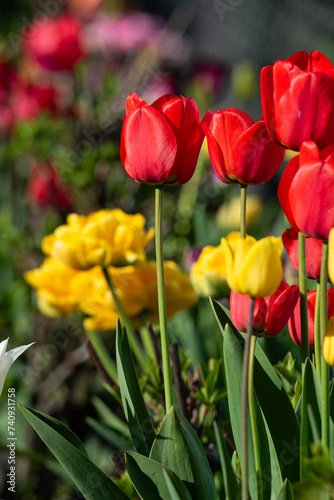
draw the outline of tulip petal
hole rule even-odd
[[[260,121],[255,123],[243,133],[240,136],[236,141],[234,146],[233,153],[234,160],[233,165],[234,172],[240,183],[249,184],[256,184],[266,182],[272,178],[279,168],[283,160],[285,154],[285,150],[272,141],[268,134],[264,121]]]
[[[303,142],[311,139],[315,141],[321,149],[329,144],[334,143],[334,119],[332,111],[332,98],[334,91],[334,78],[329,78],[327,74],[323,73],[302,73],[293,77],[289,86],[279,100],[276,101],[275,106],[276,126],[280,131],[282,143],[287,145],[294,150],[298,150]]]
[[[327,364],[334,366],[334,317],[331,317],[327,325],[325,336],[323,341],[322,350],[322,355]]]
[[[328,246],[328,268],[329,278],[333,285],[334,283],[334,228],[332,228],[329,235]]]
[[[245,256],[240,268],[238,275],[238,282],[244,293],[253,297],[263,297],[268,296],[275,292],[283,278],[283,270],[280,257],[282,250],[282,244],[280,239],[267,237],[261,240],[255,244]],[[235,265],[238,265],[236,260]]]
[[[299,231],[299,229],[295,221],[292,209],[290,203],[290,198],[289,193],[291,186],[292,181],[295,175],[299,168],[299,156],[295,156],[286,166],[281,178],[277,192],[279,201],[282,209],[289,222],[293,228]]]
[[[302,165],[298,170],[294,178],[289,191],[289,198],[290,204],[297,227],[305,234],[315,238],[327,240],[331,229],[334,225],[334,207],[333,203],[334,183],[334,164],[319,161]]]
[[[164,183],[172,169],[177,152],[177,141],[168,122],[164,116],[154,108],[146,106],[140,108],[133,113],[125,117],[123,128],[124,132],[121,138],[123,145],[123,165],[129,176],[138,182],[142,182],[155,184]]]
[[[14,362],[24,351],[30,347],[33,343],[15,348],[14,348],[7,352],[5,352],[8,344],[8,338],[0,343],[0,396],[3,389],[4,382],[10,367]]]
[[[276,129],[275,116],[275,109],[273,101],[274,92],[273,79],[273,66],[269,66],[262,68],[260,75],[261,99],[263,114],[268,133],[274,142],[279,145],[281,144],[280,138],[278,138]]]
[[[267,325],[267,329],[271,335],[275,335],[279,333],[284,327],[288,321],[292,314],[297,303],[299,296],[299,288],[297,285],[293,285],[288,287],[280,294],[272,305],[270,309],[270,316]]]

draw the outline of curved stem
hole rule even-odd
[[[254,357],[257,337],[255,335],[251,335],[251,340],[249,358],[248,381],[248,388],[249,408],[251,424],[255,462],[256,471],[258,488],[258,500],[262,500],[263,496],[262,484],[261,461],[260,455],[259,440],[258,429],[257,429],[255,408],[254,395],[254,388],[253,384],[254,376]]]
[[[321,283],[317,282],[317,287],[315,307],[314,320],[314,347],[315,361],[315,365],[320,381],[321,379],[321,351],[320,328],[320,284]]]
[[[246,199],[247,187],[249,186],[241,184],[241,189],[240,210],[240,228],[241,238],[244,239],[246,238]]]
[[[328,242],[323,240],[322,249],[321,269],[320,282],[320,320],[321,346],[325,335],[328,317],[327,308],[327,292],[328,270]],[[328,365],[322,357],[321,360],[321,378],[322,394],[321,417],[321,431],[322,443],[329,448],[329,376]]]
[[[242,454],[241,458],[242,470],[242,500],[248,500],[249,497],[248,492],[248,388],[249,366],[253,319],[255,298],[250,298],[250,306],[249,315],[243,359],[243,370],[242,375],[241,414]]]
[[[300,308],[301,330],[301,357],[303,363],[309,356],[309,349],[308,326],[308,318],[307,295],[306,266],[305,236],[299,232],[298,235],[299,266],[299,277],[300,299]]]
[[[147,358],[144,352],[137,336],[121,303],[117,293],[113,285],[112,279],[107,269],[108,268],[103,267],[103,272],[111,292],[117,309],[120,315],[122,321],[126,329],[131,347],[133,353],[137,360],[140,364],[143,369],[147,369]]]
[[[163,186],[157,186],[155,189],[155,233],[156,255],[157,283],[159,319],[161,340],[162,362],[165,395],[166,411],[168,411],[172,405],[172,387],[171,372],[169,348],[169,343],[167,329],[166,298],[165,293],[164,266],[162,236],[162,214],[163,192]]]

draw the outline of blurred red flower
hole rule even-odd
[[[334,145],[319,151],[317,145],[312,141],[307,141],[301,145],[300,154],[292,159],[286,167],[281,178],[278,190],[278,197],[283,211],[294,229],[314,238],[324,240],[328,239],[330,229],[334,226]]]
[[[120,153],[122,163],[129,176],[136,181],[154,185],[161,184],[167,184],[172,185],[183,184],[189,181],[193,175],[204,136],[199,119],[199,112],[195,101],[190,98],[179,97],[169,94],[163,96],[150,105],[135,94],[131,94],[126,101],[126,113],[123,120]]]
[[[214,170],[218,178],[225,183],[256,184],[267,182],[274,176],[282,163],[285,152],[271,140],[266,129],[264,120],[255,123],[246,113],[236,109],[229,108],[224,111],[220,109],[213,114],[210,124],[203,123],[203,129],[207,139],[209,153]]]
[[[71,71],[79,60],[83,57],[84,53],[81,41],[81,25],[79,21],[76,17],[68,15],[63,15],[53,19],[49,18],[44,23],[32,25],[29,31],[29,37],[26,38],[25,49],[28,56],[36,59],[41,66],[46,69],[52,71]]]
[[[64,184],[59,173],[54,168],[50,163],[37,163],[33,168],[28,182],[27,191],[28,198],[31,204],[46,208],[53,208],[62,211],[69,211],[72,206],[72,202],[70,190]]]
[[[286,60],[276,61],[274,65],[264,67],[261,72],[261,95],[264,117],[268,131],[274,141],[289,149],[298,151],[304,141],[313,140],[321,150],[334,142],[334,67],[324,55],[317,51],[311,52],[311,54],[302,51],[292,55]]]
[[[273,336],[277,334],[283,329],[293,312],[299,296],[299,287],[296,285],[288,286],[286,282],[283,280],[277,290],[271,295],[267,297],[255,299],[253,322],[253,333],[259,337],[268,336]],[[230,296],[230,306],[231,320],[238,330],[246,332],[248,323],[250,300],[249,296],[237,293],[232,290]]]

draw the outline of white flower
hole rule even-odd
[[[6,352],[7,345],[9,340],[8,338],[0,343],[0,397],[1,395],[6,376],[11,366],[18,357],[27,349],[34,343],[27,345],[11,349],[10,351]]]

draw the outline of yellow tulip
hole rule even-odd
[[[91,271],[80,272],[53,258],[48,258],[42,263],[41,267],[24,273],[25,280],[33,287],[37,289],[37,304],[41,313],[49,317],[57,317],[71,313],[78,308],[79,303],[89,288],[91,280]],[[86,275],[86,289],[83,285],[82,278],[80,287],[76,286],[76,281],[82,274]]]
[[[282,246],[282,239],[269,236],[258,241],[252,237],[247,235],[245,239],[240,239],[240,233],[236,239],[235,235],[232,240],[228,238],[222,239],[221,245],[223,246],[226,257],[227,278],[227,282],[230,288],[239,293],[254,297],[265,297],[274,293],[280,284],[283,278],[283,269],[281,260]]]
[[[197,293],[202,296],[211,296],[215,298],[220,298],[229,295],[230,290],[226,280],[227,269],[226,268],[226,262],[225,249],[221,243],[218,247],[208,246],[204,247],[197,261],[193,264],[190,275],[192,283]],[[231,233],[228,237],[229,241],[233,241],[234,239],[240,233]]]
[[[329,320],[327,326],[325,336],[323,341],[322,350],[322,355],[327,364],[334,366],[334,316],[332,316]]]
[[[116,268],[112,266],[108,268],[116,292],[128,317],[135,328],[148,320],[154,323],[158,322],[158,307],[156,273],[156,265],[154,260],[120,268]],[[84,328],[89,329],[108,330],[115,329],[118,316],[119,316],[110,292],[107,287],[106,282],[97,280],[91,287],[91,291],[80,304],[80,309],[91,317],[84,319]],[[165,275],[167,315],[169,319],[179,311],[193,306],[196,302],[197,298],[188,276],[181,272],[177,265],[173,262],[168,261],[164,263]]]
[[[332,228],[329,234],[328,245],[328,269],[329,277],[330,281],[334,284],[334,228]]]
[[[42,243],[42,252],[62,261],[72,268],[82,270],[91,268],[98,265],[104,266],[111,265],[124,265],[135,262],[145,260],[145,250],[154,235],[154,228],[144,231],[145,219],[141,214],[131,215],[125,213],[119,209],[105,209],[92,213],[86,217],[75,214],[70,214],[67,219],[67,224],[57,228],[52,235],[46,236]]]
[[[225,231],[237,230],[240,226],[240,196],[234,196],[229,202],[225,203],[218,209],[216,218],[218,226]],[[246,225],[248,229],[255,225],[258,221],[262,212],[263,206],[263,202],[260,196],[251,194],[247,195],[247,202]]]

